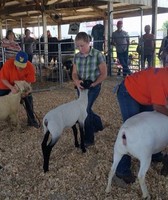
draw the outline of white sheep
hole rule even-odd
[[[9,120],[11,129],[12,129],[13,126],[17,126],[15,127],[19,128],[18,115],[20,103],[22,95],[23,95],[28,92],[31,91],[31,87],[30,84],[25,81],[15,81],[15,86],[18,90],[18,93],[14,94],[13,93],[9,93],[9,94],[4,96],[0,96],[0,120]]]
[[[80,94],[78,99],[61,105],[51,110],[44,116],[43,120],[44,136],[42,144],[42,149],[44,161],[43,166],[44,172],[47,172],[49,169],[49,160],[52,148],[57,142],[64,129],[68,127],[72,127],[74,133],[75,141],[75,146],[78,147],[79,145],[77,139],[77,129],[75,125],[77,121],[79,124],[80,133],[81,141],[81,146],[82,152],[86,152],[85,146],[84,143],[84,123],[87,116],[87,112],[88,98],[88,89],[84,89],[86,90],[80,90]],[[47,144],[50,133],[51,135],[51,139],[48,145]]]
[[[113,163],[109,174],[108,183],[106,190],[107,193],[109,193],[111,189],[111,185],[112,179],[114,175],[119,162],[124,154],[129,154],[139,159],[140,163],[140,167],[138,175],[138,178],[143,195],[143,198],[150,199],[150,195],[147,188],[145,181],[145,176],[150,166],[152,155],[159,152],[165,148],[168,144],[168,117],[165,115],[155,111],[150,112],[143,112],[136,115],[132,117],[125,121],[125,122],[121,127],[118,134],[114,147]]]

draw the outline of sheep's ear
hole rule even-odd
[[[24,88],[25,92],[31,92],[32,90],[32,88],[30,84],[26,82],[25,83],[25,87]]]
[[[17,81],[13,83],[15,83],[14,87],[15,86],[17,90],[21,90],[20,89],[18,85]]]

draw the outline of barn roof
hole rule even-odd
[[[110,0],[1,0],[0,3],[0,23],[2,26],[2,28],[8,27],[13,28],[20,27],[22,22],[22,27],[35,26],[42,25],[42,15],[45,13],[47,17],[47,24],[50,25],[68,24],[71,22],[83,22],[99,20],[104,20],[108,19],[108,3]],[[114,10],[113,14],[114,19],[117,18],[121,18],[140,15],[140,9],[143,9],[143,14],[152,14],[152,9],[151,0],[111,0],[112,3],[113,1],[113,10]],[[167,0],[158,0],[158,13],[163,13],[168,12],[168,5]]]

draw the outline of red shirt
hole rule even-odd
[[[19,80],[24,80],[30,83],[32,83],[36,81],[35,74],[35,69],[31,62],[28,61],[26,67],[23,69],[19,70],[14,64],[14,59],[12,58],[8,60],[7,60],[4,64],[0,71],[0,89],[10,89],[4,85],[1,80],[2,79],[8,80],[11,85],[14,85],[14,81]]]
[[[130,95],[138,102],[143,105],[150,105],[154,104],[163,105],[167,105],[167,103],[166,99],[168,96],[168,68],[151,68],[153,67],[146,69],[139,72],[137,72],[131,75],[126,77],[125,81],[125,85]]]

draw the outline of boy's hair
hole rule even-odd
[[[75,41],[79,40],[83,40],[85,42],[89,43],[90,42],[90,38],[89,35],[85,32],[80,32],[76,35],[75,40]]]

